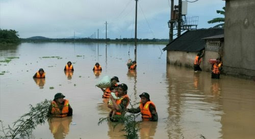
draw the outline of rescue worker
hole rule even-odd
[[[112,109],[111,110],[111,112],[109,114],[110,120],[113,122],[118,122],[120,117],[125,115],[126,109],[130,101],[129,96],[128,98],[127,92],[128,88],[126,84],[123,83],[118,85],[118,89],[117,90],[119,99],[117,100],[114,99],[113,96],[110,96],[111,102],[112,100],[112,105],[108,105],[108,108]],[[115,112],[115,113],[113,117],[112,118],[113,112],[114,110]]]
[[[127,109],[128,112],[133,113],[138,113],[140,112],[142,116],[142,119],[145,121],[158,121],[158,115],[157,113],[155,104],[151,101],[150,100],[150,96],[147,92],[143,92],[143,93],[139,95],[141,99],[140,104],[138,108],[135,108]]]
[[[117,87],[117,85],[118,87],[117,82],[119,82],[119,80],[117,76],[113,76],[115,77],[112,77],[110,81],[111,81],[111,87],[108,87],[104,89],[102,87],[101,90],[103,91],[103,95],[102,98],[109,98],[111,95],[111,89],[109,88]]]
[[[50,105],[48,113],[48,117],[63,118],[63,117],[72,116],[73,112],[73,110],[69,103],[70,102],[66,99],[63,99],[66,97],[61,93],[57,93],[56,95],[55,93],[54,99],[51,103],[51,105]]]
[[[74,69],[71,61],[68,61],[64,69],[64,71],[74,71]]]
[[[96,65],[93,67],[93,71],[102,71],[102,68],[98,62],[94,64]]]
[[[212,65],[212,71],[211,78],[215,79],[219,79],[220,77],[220,72],[222,64],[220,61],[220,58],[217,58],[216,61],[217,62]]]
[[[137,65],[135,60],[134,62],[133,60],[132,65],[129,66],[129,70],[136,70]]]
[[[202,69],[200,67],[200,62],[201,64],[203,53],[202,56],[199,52],[195,58],[194,63],[194,71],[202,71]]]
[[[34,78],[45,78],[45,73],[43,69],[41,67],[35,74],[33,77]]]

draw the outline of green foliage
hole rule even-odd
[[[19,57],[9,57],[5,58],[5,60],[0,60],[0,62],[3,62],[8,63],[13,59],[19,59]]]
[[[212,28],[223,28],[224,26],[225,20],[225,7],[221,8],[224,10],[217,10],[216,12],[219,14],[223,15],[224,17],[220,17],[214,18],[213,19],[208,21],[209,24],[220,23],[216,25]]]
[[[133,114],[132,112],[132,114],[121,116],[119,116],[115,119],[118,119],[118,122],[114,122],[113,126],[114,128],[119,124],[123,124],[124,126],[124,128],[120,130],[122,131],[124,131],[127,133],[124,136],[128,139],[137,139],[139,138],[138,134],[139,128],[139,123],[141,122],[134,120],[141,114]],[[98,124],[98,125],[103,123],[105,121],[111,122],[108,117],[104,118],[100,118]],[[130,102],[130,104],[133,109],[133,106]],[[117,116],[116,114],[115,116]]]
[[[4,127],[3,124],[3,123],[0,119],[1,127],[2,128],[0,131],[4,134],[3,138],[1,135],[0,137],[1,139],[5,139],[9,138],[14,139],[18,137],[18,136],[23,137],[27,137],[29,138],[31,134],[33,129],[38,125],[44,124],[47,118],[48,109],[50,105],[50,101],[48,100],[44,100],[43,102],[39,103],[38,102],[34,108],[31,104],[30,107],[30,111],[27,113],[21,116],[18,120],[14,122],[13,126],[8,125],[8,127]]]
[[[138,114],[129,114],[131,115],[119,116],[118,118],[118,122],[114,122],[113,126],[114,128],[119,124],[123,124],[124,126],[124,128],[120,130],[123,131],[127,132],[126,133],[124,136],[128,139],[137,139],[139,138],[138,134],[139,128],[138,124],[140,123],[139,121],[135,121],[136,117],[140,115]],[[100,118],[98,124],[98,125],[103,123],[105,121],[111,122],[108,117],[104,118]]]
[[[5,30],[0,29],[0,43],[19,43],[20,41],[19,37],[18,36],[18,32],[14,30],[10,30],[12,29],[8,30],[4,29]]]
[[[51,58],[62,59],[62,57],[58,56],[44,56],[40,58]]]

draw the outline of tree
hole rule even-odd
[[[220,23],[216,25],[212,28],[223,28],[224,26],[225,20],[225,7],[221,8],[224,10],[217,10],[216,12],[219,14],[223,15],[224,17],[220,17],[214,18],[213,19],[208,21],[209,24]]]
[[[16,43],[20,42],[20,40],[18,36],[18,32],[14,30],[10,30],[12,29],[8,30],[4,29],[5,30],[0,29],[0,43]]]

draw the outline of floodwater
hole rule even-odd
[[[222,75],[220,80],[210,79],[210,73],[206,72],[194,73],[192,69],[177,67],[166,64],[166,52],[163,52],[164,45],[139,45],[137,50],[138,54],[137,61],[138,64],[136,72],[128,72],[126,64],[127,61],[134,58],[134,46],[130,45],[116,44],[99,44],[93,43],[89,44],[79,43],[23,43],[18,46],[6,47],[0,47],[0,120],[3,121],[4,126],[10,125],[22,115],[29,111],[29,104],[34,105],[46,99],[52,100],[56,92],[62,92],[70,102],[74,110],[74,117],[59,119],[55,119],[37,127],[33,132],[32,138],[35,139],[107,139],[124,139],[123,134],[120,130],[123,126],[119,125],[114,129],[111,123],[106,121],[98,126],[99,118],[107,117],[109,110],[106,105],[106,100],[101,99],[102,93],[95,85],[103,76],[118,76],[121,83],[126,83],[128,86],[128,95],[130,96],[132,105],[139,101],[139,94],[145,91],[149,93],[153,102],[155,103],[159,117],[159,122],[141,122],[139,134],[141,139],[198,139],[202,138],[211,139],[241,139],[239,138],[251,139],[255,138],[255,82],[250,80],[241,79]],[[46,80],[34,80],[32,77],[39,68],[43,68],[46,73]],[[75,71],[66,75],[63,71],[65,65],[68,61],[72,61]],[[93,73],[92,69],[96,61],[100,63],[103,69],[102,73]],[[141,120],[140,116],[137,120]]]

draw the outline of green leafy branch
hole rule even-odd
[[[5,139],[9,138],[13,139],[17,137],[18,136],[24,137],[25,136],[29,137],[31,134],[33,129],[35,129],[37,125],[39,125],[44,124],[47,118],[48,109],[50,105],[50,101],[48,100],[44,100],[43,102],[39,103],[38,102],[34,108],[31,104],[30,107],[30,111],[27,113],[23,115],[16,121],[14,123],[12,127],[9,124],[7,128],[6,129],[3,125],[3,123],[4,122],[0,121],[2,130],[0,130],[4,135],[4,137],[0,136],[1,139]]]

